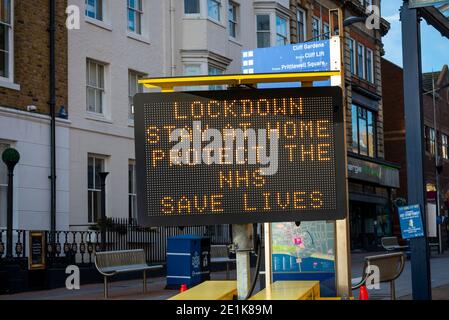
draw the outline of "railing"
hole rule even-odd
[[[164,263],[166,258],[167,238],[183,234],[190,234],[209,237],[212,244],[231,244],[230,226],[226,225],[212,226],[197,226],[181,228],[175,227],[163,227],[143,228],[133,221],[126,219],[108,219],[108,225],[102,226],[103,230],[57,231],[53,233],[44,230],[46,242],[46,259],[48,265],[59,264],[92,264],[94,260],[94,253],[100,251],[123,250],[140,248],[145,250],[148,263]],[[13,230],[13,259],[22,260],[28,258],[29,238],[29,230]],[[6,258],[6,230],[0,230],[0,262]],[[104,242],[101,240],[104,234]]]

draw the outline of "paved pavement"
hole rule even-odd
[[[133,280],[116,282],[112,281],[109,282],[109,299],[122,300],[164,300],[178,294],[178,290],[165,290],[166,278],[149,278],[147,281],[147,294],[142,294],[142,280]],[[103,284],[90,284],[81,286],[80,290],[76,290],[70,291],[65,288],[61,288],[52,290],[28,292],[11,295],[0,295],[0,300],[99,300],[103,299]],[[211,276],[211,280],[223,280],[227,277],[225,272],[214,272]],[[236,279],[235,270],[230,271],[230,279]]]
[[[110,299],[125,300],[159,300],[166,299],[178,293],[178,290],[165,290],[165,278],[150,278],[148,281],[148,291],[146,295],[142,294],[142,280],[136,280],[111,282],[109,286],[109,293]],[[14,299],[15,300],[99,300],[103,299],[103,284],[92,284],[90,285],[83,285],[80,290],[70,291],[64,288],[44,291],[27,292],[13,295],[4,295],[0,296],[0,300]],[[449,253],[440,256],[434,255],[431,260],[431,271],[434,300],[449,300]],[[407,260],[403,273],[396,281],[396,291],[398,299],[403,299],[408,300],[412,299],[411,294],[411,278],[410,261]],[[368,254],[352,254],[352,273],[354,278],[361,276],[364,256]],[[389,284],[381,284],[380,290],[369,290],[370,299],[386,299],[389,295]],[[215,272],[210,276],[214,280],[225,279],[225,272]],[[231,279],[235,279],[235,269],[231,273]],[[354,292],[354,296],[358,297],[358,292]],[[377,253],[368,253],[374,255]]]

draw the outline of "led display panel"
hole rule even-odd
[[[336,87],[321,87],[317,88],[259,89],[236,89],[217,91],[207,91],[137,94],[134,99],[135,109],[135,129],[137,184],[139,223],[148,226],[178,226],[296,221],[338,220],[346,217],[346,174],[343,113],[341,88]]]

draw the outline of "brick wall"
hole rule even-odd
[[[49,114],[49,34],[49,0],[35,0],[31,1],[21,0],[14,0],[14,82],[20,85],[20,91],[0,87],[0,106],[26,110],[26,106],[31,105],[37,106],[37,112],[44,114]],[[67,30],[65,25],[67,0],[56,0],[57,19],[56,34],[56,92],[57,96],[56,105],[56,113],[63,104],[67,109],[67,96],[68,92],[67,83]]]
[[[383,101],[385,106],[384,111],[384,124],[385,146],[386,160],[401,164],[400,177],[400,187],[397,191],[397,196],[406,197],[407,191],[407,176],[406,157],[405,134],[404,102],[403,99],[403,72],[401,68],[390,62],[382,58],[382,69]]]
[[[351,150],[352,142],[352,120],[351,109],[353,84],[363,88],[379,96],[382,96],[382,89],[381,84],[382,80],[381,61],[382,42],[378,31],[369,31],[359,24],[346,28],[346,38],[350,37],[373,50],[374,58],[374,71],[375,85],[350,74],[350,58],[349,47],[345,44],[346,86],[347,107],[346,112],[348,150]],[[290,30],[292,43],[297,43],[297,8],[300,7],[307,12],[307,37],[309,40],[312,36],[312,15],[319,16],[321,7],[322,18],[325,22],[329,22],[327,8],[335,8],[339,1],[325,0],[319,2],[311,0],[290,0],[291,20]],[[384,117],[382,99],[379,102],[379,110],[377,114],[377,152],[379,158],[385,158],[383,125]],[[350,11],[345,14],[350,15]]]

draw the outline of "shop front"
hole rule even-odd
[[[352,251],[375,251],[381,249],[381,238],[387,236],[393,235],[394,213],[392,202],[392,195],[395,189],[399,188],[399,167],[391,163],[372,159],[368,160],[356,155],[352,155],[348,156],[349,200],[350,226],[350,242]]]

